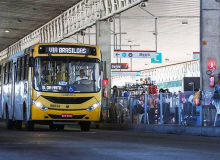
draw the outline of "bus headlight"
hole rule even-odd
[[[32,100],[33,103],[35,107],[36,107],[44,111],[47,111],[49,109],[43,105],[39,102],[34,100]]]
[[[100,106],[101,106],[101,102],[101,101],[94,104],[88,108],[87,107],[87,111],[89,111],[89,112],[94,110]]]

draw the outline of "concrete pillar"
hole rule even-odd
[[[214,89],[209,87],[209,77],[206,73],[207,69],[207,59],[211,58],[216,59],[216,64],[217,62],[215,73],[214,71],[215,81],[216,83],[218,79],[217,77],[220,70],[220,4],[219,0],[200,0],[200,75],[200,85],[202,90],[207,91],[214,91],[212,90]]]
[[[111,26],[109,22],[107,21],[98,21],[96,24],[96,44],[99,48],[100,47],[102,54],[102,60],[105,61],[106,61],[106,69],[107,73],[106,74],[109,82],[109,86],[107,87],[108,93],[108,98],[110,98],[111,94],[111,61],[111,34],[110,29],[111,31]]]

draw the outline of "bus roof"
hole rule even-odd
[[[30,50],[31,51],[34,47],[35,48],[41,45],[71,45],[75,46],[73,45],[79,46],[83,46],[94,47],[98,47],[95,45],[86,44],[74,43],[39,43],[37,44],[36,44],[25,49],[16,53],[5,58],[1,59],[0,63],[3,63],[9,60],[12,60],[25,54],[28,54]]]

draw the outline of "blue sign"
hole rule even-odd
[[[122,54],[123,57],[126,57],[126,53],[124,51]]]
[[[179,81],[173,81],[160,83],[155,84],[161,88],[168,88],[177,87],[181,87],[182,85],[182,80],[177,80]]]
[[[199,60],[200,58],[200,54],[198,53],[193,53],[193,59],[195,60]]]
[[[156,53],[156,58],[152,58],[151,61],[151,63],[162,63],[162,53]]]
[[[67,81],[59,81],[59,85],[66,86],[67,86]]]
[[[69,86],[69,89],[68,87],[69,92],[74,92],[75,89],[74,86]]]

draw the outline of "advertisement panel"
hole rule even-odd
[[[111,63],[111,69],[128,69],[128,63]]]

